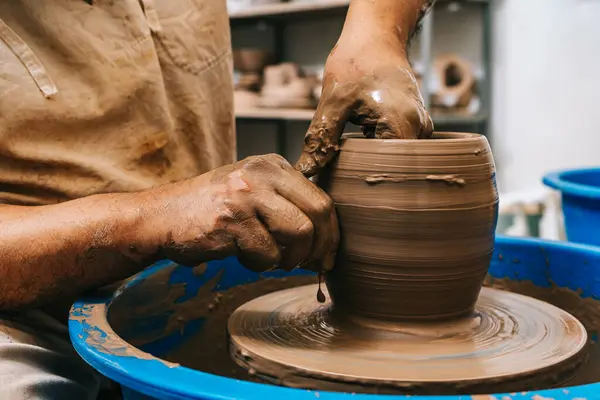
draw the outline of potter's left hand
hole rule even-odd
[[[321,99],[305,138],[304,150],[295,167],[307,176],[314,175],[336,155],[339,141],[347,121],[361,126],[365,136],[373,138],[404,138],[409,139],[430,137],[433,130],[433,123],[425,108],[416,80],[406,56],[395,47],[390,45],[383,40],[361,44],[347,41],[342,38],[327,60],[325,69]]]

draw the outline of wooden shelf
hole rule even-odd
[[[292,1],[269,4],[254,6],[235,11],[229,13],[231,20],[237,20],[252,19],[292,15],[301,13],[322,12],[344,9],[349,6],[350,0],[292,0]],[[487,3],[491,0],[438,0],[436,4],[456,2],[465,3]]]
[[[485,113],[481,113],[474,115],[463,115],[441,114],[432,114],[434,125],[438,126],[453,125],[466,125],[479,124],[484,122],[488,119]]]
[[[250,109],[236,110],[236,118],[248,120],[275,120],[298,121],[311,121],[315,111],[311,109],[280,109],[258,108]],[[473,116],[453,115],[433,115],[434,124],[440,125],[476,124],[485,122],[487,118],[485,114],[478,114]]]
[[[253,109],[249,109],[235,110],[236,118],[241,119],[251,119],[274,120],[286,120],[311,121],[314,114],[314,109],[287,109],[283,108],[279,109],[261,108],[257,108]]]
[[[230,19],[246,19],[264,17],[302,13],[306,12],[321,11],[343,8],[348,7],[350,0],[304,0],[300,1],[294,1],[283,3],[276,3],[250,7],[246,9],[230,12]]]

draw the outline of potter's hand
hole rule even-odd
[[[155,225],[169,232],[160,251],[162,255],[184,265],[193,265],[206,261],[235,255],[245,267],[257,271],[263,271],[278,268],[289,270],[300,265],[306,268],[330,270],[333,265],[338,241],[338,224],[331,199],[322,191],[291,166],[283,157],[276,155],[266,155],[247,158],[232,165],[223,167],[191,180],[170,185],[164,192],[169,201],[161,200],[167,208],[159,211],[165,217]]]
[[[307,176],[314,175],[335,156],[338,148],[338,142],[348,121],[361,126],[365,136],[380,138],[425,138],[430,136],[433,130],[433,123],[425,108],[417,83],[406,57],[393,48],[386,49],[386,45],[369,43],[362,47],[356,44],[345,44],[341,42],[331,53],[326,64],[321,99],[305,138],[304,150],[295,167]]]

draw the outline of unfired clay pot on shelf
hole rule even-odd
[[[335,204],[343,234],[335,268],[324,276],[335,308],[341,309],[345,315],[383,321],[412,320],[435,320],[462,316],[472,311],[487,272],[493,250],[498,207],[494,160],[487,139],[482,135],[463,133],[435,133],[432,139],[410,140],[363,139],[361,135],[345,135],[342,141],[339,156],[319,177],[318,182],[331,196]]]
[[[433,65],[434,79],[432,98],[432,105],[437,107],[454,108],[467,107],[474,95],[475,83],[475,78],[472,67],[469,62],[454,54],[439,55],[435,60]]]
[[[270,53],[264,50],[255,48],[242,48],[238,49],[234,49],[233,51],[234,69],[242,72],[255,73],[261,73],[264,68],[270,61]]]
[[[299,67],[293,63],[284,63],[267,67],[264,71],[264,84],[261,90],[261,98],[260,103],[261,107],[272,108],[309,108],[315,106],[312,97],[312,92],[315,82],[315,78],[305,77],[301,76]]]

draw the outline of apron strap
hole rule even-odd
[[[29,73],[40,90],[47,99],[54,97],[58,92],[58,88],[50,77],[42,63],[27,44],[0,18],[0,38],[11,50],[26,68]]]

